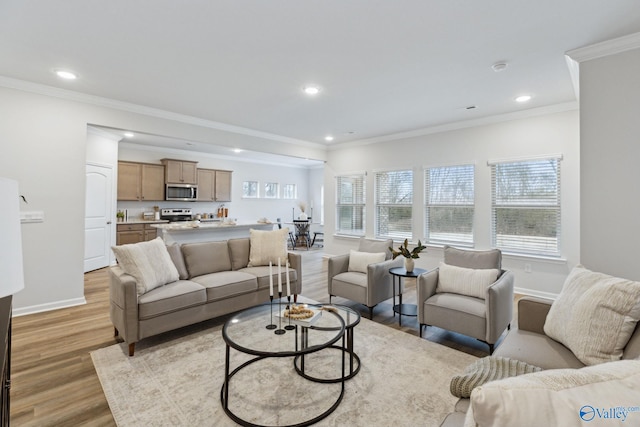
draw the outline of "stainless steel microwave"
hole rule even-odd
[[[198,190],[197,185],[189,184],[166,184],[166,201],[197,201],[197,192]]]

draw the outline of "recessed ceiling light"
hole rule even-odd
[[[329,142],[334,140],[334,137],[330,135],[326,135],[324,139]]]
[[[530,95],[522,95],[515,98],[515,100],[516,102],[523,103],[528,101],[531,100],[532,96]]]
[[[240,149],[237,148],[232,150],[234,151],[232,152],[236,153],[240,153],[244,150]]]
[[[314,85],[308,85],[303,88],[303,91],[308,95],[316,95],[320,92],[320,88]]]
[[[125,132],[124,135],[127,138],[133,138],[135,135],[131,132]]]
[[[77,76],[76,74],[70,71],[64,70],[55,70],[56,75],[61,78],[67,80],[74,80],[78,77]]]

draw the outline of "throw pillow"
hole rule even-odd
[[[285,265],[288,258],[287,251],[287,241],[289,233],[287,228],[270,231],[258,230],[250,229],[250,240],[249,267],[269,265],[270,261],[273,265],[277,265],[279,259],[281,260],[281,264]]]
[[[630,425],[640,425],[640,412],[638,408],[640,400],[640,361],[632,360],[623,360],[577,369],[561,369],[547,370],[488,383],[473,390],[464,426],[493,426],[543,426]]]
[[[162,239],[159,237],[153,240],[144,242],[111,247],[119,264],[124,271],[135,278],[137,283],[137,294],[141,295],[153,289],[178,280],[179,274],[172,260]]]
[[[182,252],[180,245],[176,243],[167,246],[167,250],[179,274],[179,279],[184,280],[188,279],[189,275],[187,270]]]
[[[369,264],[383,262],[386,256],[384,252],[377,253],[361,252],[353,250],[350,250],[349,263],[348,267],[348,271],[352,271],[364,273],[367,273],[367,267]]]
[[[469,398],[473,389],[486,383],[492,381],[535,372],[543,370],[538,367],[519,360],[502,357],[488,356],[476,361],[467,367],[462,375],[457,375],[452,378],[450,385],[451,394],[457,397],[464,398]]]
[[[582,266],[577,266],[569,274],[558,297],[553,303],[545,320],[544,329],[545,334],[569,348],[580,361],[587,365],[591,365],[621,359],[624,349],[640,318],[640,283],[590,271]]]
[[[500,271],[496,269],[473,269],[449,265],[441,262],[439,267],[438,282],[435,292],[442,293],[453,293],[471,296],[484,300],[487,287],[494,283],[497,279]]]

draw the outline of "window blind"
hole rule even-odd
[[[561,217],[560,180],[560,158],[549,158],[511,162],[492,163],[492,236],[494,246],[508,252],[545,256],[560,256]]]
[[[365,235],[365,174],[357,174],[355,175],[336,176],[336,191],[337,195],[336,208],[336,233],[340,234],[355,235]]]
[[[412,239],[412,214],[413,192],[413,170],[400,170],[394,171],[377,172],[375,175],[375,237],[380,238],[390,238],[397,240]]]
[[[426,242],[434,244],[452,244],[460,246],[473,246],[474,242],[473,226],[475,209],[474,173],[476,168],[471,164],[463,165],[425,168],[424,172],[425,208],[425,220]]]

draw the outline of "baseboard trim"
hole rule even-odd
[[[85,304],[87,303],[86,299],[83,297],[67,300],[63,300],[50,303],[19,308],[14,307],[13,312],[13,316],[16,317],[43,312],[51,311]]]

